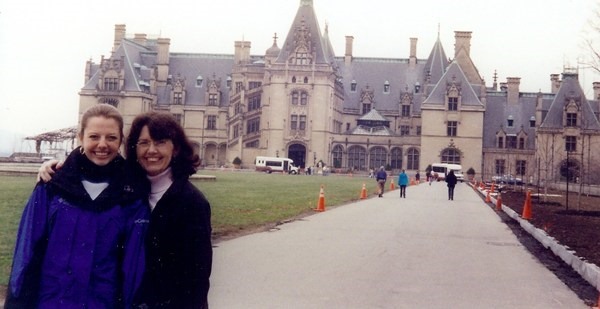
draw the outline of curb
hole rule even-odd
[[[564,262],[570,266],[586,281],[600,291],[600,267],[594,264],[587,262],[575,254],[576,252],[561,244],[554,238],[548,235],[544,230],[537,228],[528,221],[524,219],[508,206],[502,204],[502,210],[510,217],[519,223],[521,227],[542,244],[545,248],[549,248],[555,255],[561,258]],[[478,188],[474,188],[484,197],[487,195],[487,190],[482,190]],[[496,197],[491,197],[492,203],[495,205],[497,201]]]

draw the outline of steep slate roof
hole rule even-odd
[[[514,104],[508,104],[507,92],[503,91],[489,91],[487,95],[486,109],[484,114],[483,143],[483,148],[496,148],[496,134],[502,129],[507,135],[517,134],[522,130],[531,139],[535,138],[535,127],[530,127],[529,123],[530,117],[535,117],[536,109],[537,93],[522,93],[518,103]],[[535,149],[535,145],[534,140],[527,140],[526,149]],[[510,116],[513,120],[513,126],[508,128],[507,124]],[[545,98],[546,102],[552,100]]]
[[[424,68],[426,78],[428,73],[430,77],[430,82],[434,84],[440,80],[449,64],[450,63],[446,54],[444,50],[438,34],[438,37],[426,62]]]
[[[409,92],[414,96],[413,101],[416,105],[412,112],[416,113],[420,112],[420,103],[422,100],[423,93],[413,93],[414,88],[416,83],[422,84],[423,76],[423,62],[419,62],[413,70],[409,66],[408,59],[392,58],[352,58],[351,64],[346,65],[343,58],[338,58],[338,63],[343,81],[345,92],[344,108],[347,112],[353,110],[358,113],[361,109],[361,90],[368,86],[374,90],[374,107],[379,111],[383,113],[390,112],[398,113],[401,94],[405,92]],[[388,93],[384,93],[384,84],[389,81],[390,89]],[[351,83],[356,80],[356,91],[351,91]]]
[[[447,92],[447,86],[450,84],[460,85],[461,89],[461,102],[462,106],[471,106],[484,107],[483,103],[480,100],[473,87],[469,82],[463,71],[456,61],[453,61],[447,69],[446,71],[434,88],[431,93],[423,103],[424,104],[439,105],[445,105],[445,99]]]
[[[309,53],[313,54],[314,52],[316,58],[314,60],[316,64],[330,64],[334,63],[333,52],[327,37],[327,42],[324,42],[315,12],[313,7],[312,0],[303,0],[301,3],[284,43],[281,48],[280,53],[275,63],[285,63],[290,55],[294,53],[296,46],[296,38],[295,34],[298,29],[305,29],[309,35],[308,39],[313,45]]]
[[[169,73],[172,77],[173,82],[181,78],[185,79],[185,85],[186,105],[206,105],[209,103],[205,99],[206,90],[211,80],[220,80],[221,101],[219,106],[229,106],[229,90],[226,84],[227,77],[231,74],[233,68],[234,60],[233,55],[215,54],[200,54],[178,53],[170,53]],[[157,90],[158,100],[158,104],[169,104],[171,88],[172,86],[168,85]],[[201,87],[197,87],[196,79],[201,76],[203,81]]]
[[[566,103],[567,104],[573,99],[576,101],[580,102],[581,113],[582,120],[580,124],[582,129],[600,130],[600,124],[594,112],[594,109],[586,98],[584,93],[580,86],[577,74],[569,73],[563,73],[563,78],[559,89],[547,113],[545,118],[539,128],[556,129],[563,128],[563,114]]]

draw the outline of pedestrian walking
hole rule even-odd
[[[406,187],[407,187],[409,183],[409,179],[407,173],[406,175],[405,170],[401,170],[403,171],[399,174],[398,181],[398,183],[400,187],[400,197],[402,198],[406,198]]]
[[[434,172],[432,169],[429,174],[429,185],[431,186],[432,183],[434,178]]]
[[[457,179],[454,173],[455,172],[451,170],[445,178],[445,182],[447,183],[448,189],[448,198],[449,200],[453,200],[454,194],[454,189],[457,182]]]
[[[378,184],[379,188],[379,197],[383,197],[382,196],[384,192],[385,185],[387,178],[387,174],[385,171],[384,166],[381,166],[379,171],[377,172],[376,176],[376,180]]]
[[[417,171],[415,175],[415,180],[418,185],[420,182],[420,175],[418,171]]]

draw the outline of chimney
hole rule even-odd
[[[350,64],[352,60],[353,50],[353,40],[354,40],[353,36],[346,36],[346,40],[345,59],[345,64]]]
[[[416,51],[417,49],[417,38],[410,38],[410,50],[409,63],[410,67],[414,67],[416,65],[417,59]]]
[[[169,62],[170,54],[169,50],[170,46],[170,38],[158,38],[157,41],[158,47],[157,60],[156,64],[158,73],[157,76],[157,80],[159,83],[166,82],[169,74]]]
[[[117,50],[117,49],[120,45],[122,40],[125,38],[126,34],[126,25],[124,24],[116,24],[115,27],[114,37],[113,52]]]
[[[518,77],[507,77],[507,98],[508,104],[517,104],[519,101],[519,94],[520,78]]]
[[[137,33],[135,34],[134,35],[134,42],[136,42],[138,44],[145,46],[147,41],[147,35],[142,33]]]
[[[600,82],[593,82],[593,86],[594,96],[593,100],[600,100]]]
[[[457,56],[459,51],[464,48],[468,56],[470,56],[470,49],[472,33],[471,31],[455,31],[455,59]]]
[[[552,74],[550,75],[551,85],[551,93],[555,94],[557,93],[559,88],[560,88],[561,82],[559,79],[559,74]]]
[[[250,54],[251,42],[247,41],[235,41],[235,56],[234,54],[235,65],[248,63],[250,58]]]

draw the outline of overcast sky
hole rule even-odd
[[[109,57],[113,41],[115,24],[126,24],[128,37],[136,33],[145,33],[149,36],[171,38],[171,52],[212,53],[233,54],[234,41],[243,39],[252,42],[251,54],[263,54],[272,45],[274,32],[278,34],[280,47],[290,28],[301,0],[182,0],[160,1],[106,0],[102,1],[40,0],[3,0],[0,4],[0,150],[16,145],[9,136],[32,135],[77,124],[78,92],[83,85],[85,63],[89,58],[98,64],[102,55]],[[354,36],[354,55],[361,57],[383,57],[408,58],[411,37],[418,38],[417,57],[427,58],[438,35],[438,24],[441,41],[449,57],[454,55],[454,31],[472,31],[471,56],[487,84],[491,86],[494,70],[498,71],[499,83],[509,77],[521,77],[521,92],[549,92],[549,74],[562,72],[564,66],[575,67],[590,54],[584,43],[586,39],[596,39],[600,48],[600,34],[589,31],[589,23],[597,9],[597,0],[542,0],[464,1],[430,0],[408,1],[382,0],[313,0],[321,31],[328,23],[331,42],[337,56],[344,56],[345,36]],[[591,98],[591,83],[600,79],[589,70],[581,69],[580,79],[587,96]]]

